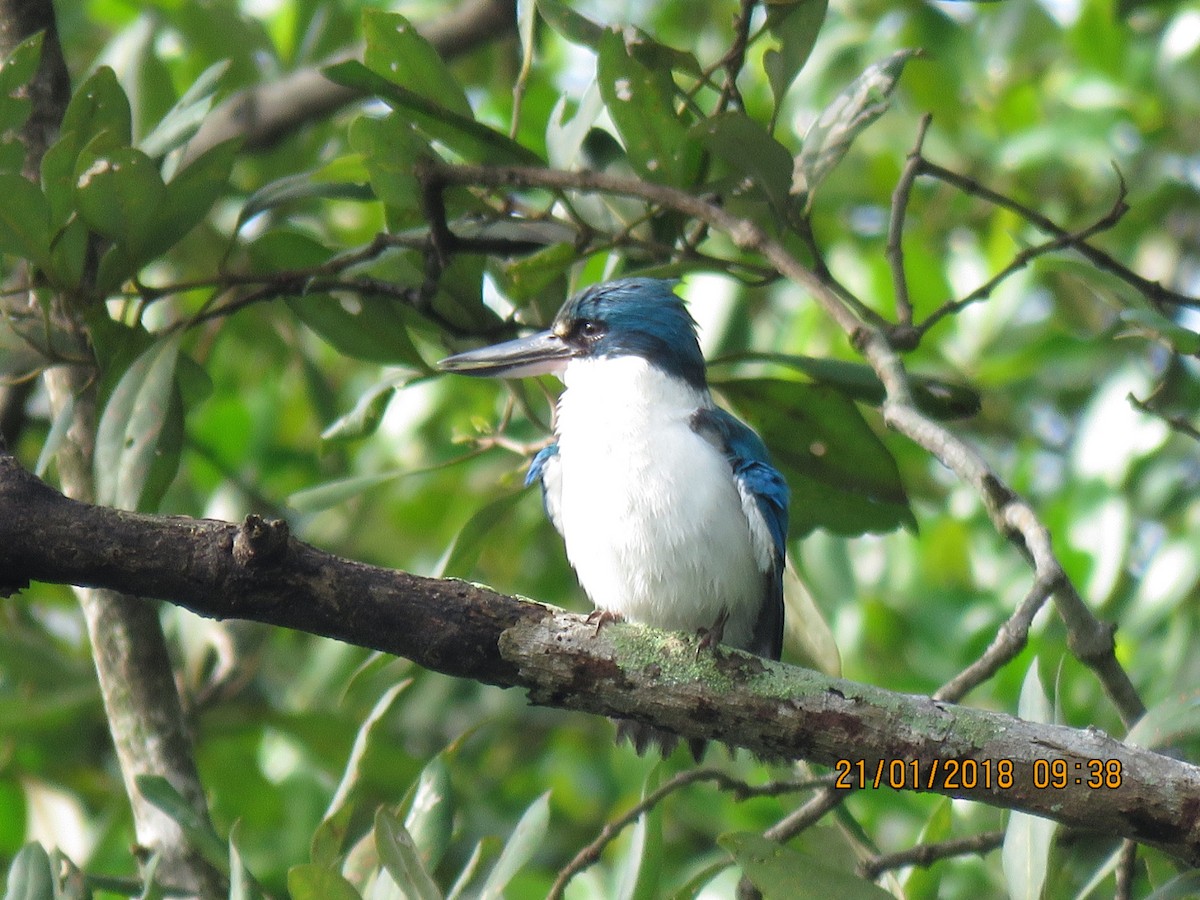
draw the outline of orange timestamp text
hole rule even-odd
[[[987,759],[961,758],[923,760],[895,758],[869,761],[842,759],[836,761],[834,787],[840,789],[889,788],[899,790],[933,790],[937,791],[1011,789],[1017,786],[1056,790],[1078,787],[1093,789],[1116,789],[1121,787],[1123,777],[1121,761],[1117,759],[1088,759],[1042,758],[1020,763],[1009,758]]]

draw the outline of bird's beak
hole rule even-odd
[[[552,331],[545,331],[530,336],[458,354],[442,360],[437,364],[440,370],[464,375],[517,378],[547,374],[561,374],[570,358],[577,354],[577,350]]]

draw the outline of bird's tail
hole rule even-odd
[[[653,747],[665,758],[670,755],[680,740],[680,736],[668,730],[657,728],[627,719],[613,719],[617,729],[617,742],[628,741],[639,755],[644,755],[647,749]],[[686,742],[696,763],[701,763],[708,743],[702,738],[688,738]]]

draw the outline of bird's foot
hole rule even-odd
[[[611,610],[596,608],[586,617],[586,623],[596,625],[594,636],[598,636],[601,630],[605,625],[623,621],[624,617],[620,614]]]
[[[697,647],[696,656],[697,660],[702,651],[714,647],[722,642],[725,628],[729,615],[728,610],[723,609],[711,627],[698,629],[697,635],[700,639]]]

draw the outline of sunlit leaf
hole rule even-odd
[[[537,0],[537,10],[550,27],[568,41],[598,50],[604,30],[601,26],[577,12],[567,3],[557,0]]]
[[[411,679],[405,679],[391,686],[379,698],[355,735],[355,740],[338,786],[322,819],[329,820],[337,817],[348,801],[361,776],[361,767],[372,741],[376,736],[379,723],[393,707],[397,698],[411,683]]]
[[[740,353],[712,361],[711,367],[721,369],[727,365],[745,362],[759,362],[777,365],[803,373],[816,382],[835,389],[856,401],[878,406],[884,402],[886,395],[884,387],[878,376],[869,365],[842,360],[775,353]],[[979,412],[981,404],[980,394],[968,386],[920,375],[910,375],[910,383],[916,404],[921,411],[938,419],[953,419],[973,416]]]
[[[366,492],[401,477],[406,473],[402,471],[375,473],[334,480],[295,492],[287,498],[288,506],[300,512],[313,512],[337,506]]]
[[[406,111],[423,131],[470,161],[503,164],[539,165],[543,163],[537,155],[505,135],[387,79],[355,61],[348,61],[325,68],[323,72],[330,80],[372,96],[377,96],[396,109]]]
[[[98,502],[130,510],[155,506],[175,472],[181,443],[182,413],[176,392],[175,373],[182,336],[178,335],[153,343],[124,373],[105,405],[97,430],[94,466]]]
[[[217,83],[230,66],[229,60],[221,60],[211,65],[201,73],[173,107],[139,143],[139,150],[156,159],[181,146],[194,135],[212,108]]]
[[[43,847],[37,843],[30,843],[23,847],[13,860],[8,872],[6,890],[3,900],[55,900],[54,876],[49,857]]]
[[[213,865],[226,874],[230,871],[227,845],[217,837],[211,827],[167,779],[161,776],[143,774],[135,777],[138,790],[142,796],[177,823],[193,846]]]
[[[263,186],[248,198],[238,217],[237,229],[258,214],[290,204],[313,199],[368,201],[374,199],[374,194],[368,185],[323,181],[315,178],[311,172],[282,177]]]
[[[634,168],[648,179],[676,186],[688,186],[697,175],[699,159],[698,147],[688,139],[688,126],[675,110],[676,87],[669,69],[649,67],[636,57],[633,42],[641,40],[640,36],[609,30],[601,38],[597,75],[600,91]]]
[[[623,860],[620,885],[617,896],[622,900],[651,900],[660,896],[661,860],[663,849],[663,804],[656,804],[636,820],[630,836],[630,844]],[[641,795],[642,800],[658,788],[661,782],[662,767],[655,767],[648,775],[642,786]]]
[[[351,410],[330,424],[321,434],[322,441],[347,441],[360,439],[374,433],[378,427],[389,404],[396,391],[408,380],[406,376],[388,378],[376,384],[362,395]]]
[[[399,14],[368,8],[363,11],[363,28],[366,41],[365,63],[368,68],[387,79],[462,116],[473,117],[471,107],[463,90],[441,56],[407,19]]]
[[[442,895],[421,860],[419,851],[402,823],[385,809],[381,808],[376,813],[374,834],[377,851],[381,860],[394,881],[413,900],[440,900]]]
[[[543,842],[549,822],[549,791],[536,799],[525,811],[510,835],[498,860],[492,869],[479,894],[480,900],[500,900],[504,895],[504,891],[514,876],[526,865]]]
[[[451,790],[450,773],[443,755],[439,753],[423,769],[413,790],[410,806],[404,824],[421,854],[423,862],[431,870],[436,868],[450,843],[454,821],[454,805]]]
[[[868,68],[827,106],[806,132],[800,153],[796,156],[793,175],[792,193],[805,196],[808,203],[819,184],[847,153],[856,137],[888,109],[891,95],[907,62],[920,52],[915,50],[901,50]]]
[[[1014,810],[1010,812],[1002,850],[1002,864],[1009,895],[1014,900],[1037,900],[1042,896],[1056,823],[1051,820]],[[1053,710],[1038,676],[1038,662],[1035,656],[1024,679],[1018,705],[1018,716],[1030,722],[1047,723],[1052,722]]]
[[[763,63],[777,111],[785,95],[811,54],[825,17],[829,0],[800,0],[786,5],[772,5],[768,11],[767,28],[779,44],[765,51],[763,58]]]

